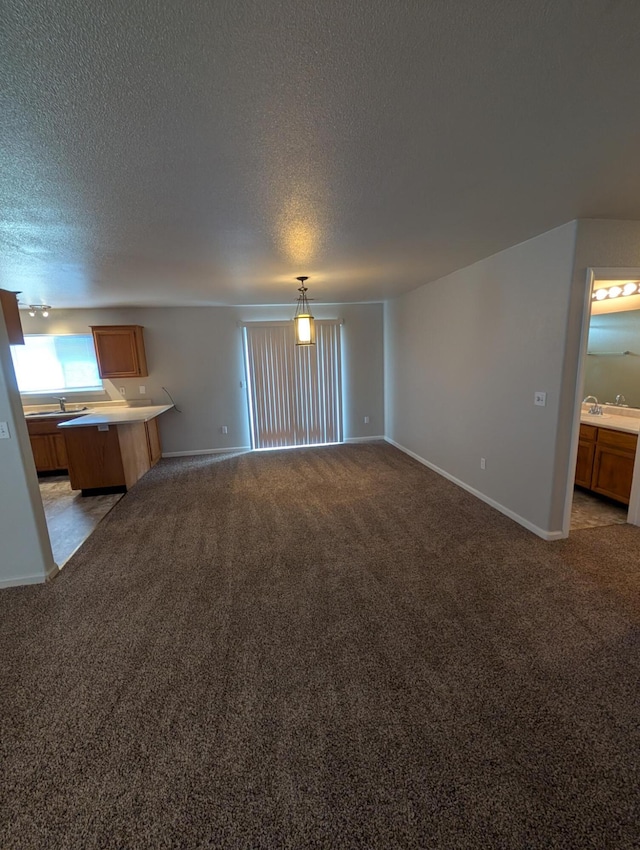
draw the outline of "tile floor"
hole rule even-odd
[[[87,497],[83,497],[80,492],[71,489],[68,476],[40,476],[39,481],[41,494],[55,562],[60,567],[64,564],[91,533],[101,520],[121,498],[123,494],[113,494]]]
[[[623,524],[627,522],[628,507],[621,504],[575,486],[574,491],[570,530],[574,530],[618,524]]]

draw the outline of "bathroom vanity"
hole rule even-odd
[[[629,505],[640,423],[640,419],[634,416],[609,414],[601,415],[592,415],[583,411],[581,418],[580,432],[575,480],[575,484]]]

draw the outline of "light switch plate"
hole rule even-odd
[[[0,439],[10,439],[10,434],[8,424],[5,420],[0,423]]]
[[[534,394],[534,405],[539,406],[546,406],[546,392],[536,391]]]

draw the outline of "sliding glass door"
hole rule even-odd
[[[316,321],[316,345],[296,346],[292,323],[249,323],[244,326],[245,353],[253,449],[260,449],[318,444],[342,441],[342,399],[340,325],[338,321]]]

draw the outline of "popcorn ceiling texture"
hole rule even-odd
[[[385,443],[162,461],[117,504],[54,582],[0,593],[0,763],[0,846],[5,850],[126,848],[130,850],[272,850],[276,848],[492,850],[638,847],[637,768],[640,751],[637,716],[639,582],[637,529],[628,526],[580,531],[567,541],[548,544]]]
[[[6,0],[0,14],[0,272],[4,284],[23,291],[23,302],[70,306],[289,303],[294,275],[306,273],[323,301],[375,300],[405,291],[578,216],[640,218],[640,173],[634,141],[640,131],[640,58],[636,43],[640,10],[638,2],[494,0],[390,3],[386,0],[313,0],[186,2],[51,0]]]

